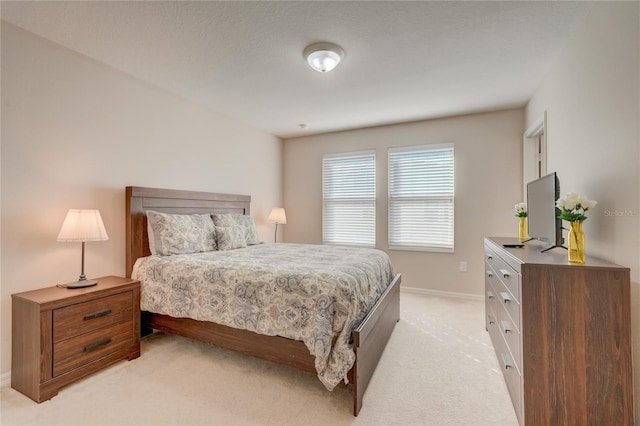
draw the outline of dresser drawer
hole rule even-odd
[[[134,344],[133,325],[133,321],[127,321],[91,332],[71,339],[64,340],[54,344],[53,349],[53,377],[57,376],[84,365],[111,353],[127,348]]]
[[[520,273],[507,263],[490,249],[489,248],[485,248],[486,261],[492,268],[498,278],[511,293],[517,301],[521,301],[520,282]]]
[[[490,318],[492,322],[496,322],[497,320],[496,310],[494,305],[492,301],[492,299],[486,298],[485,301],[485,313],[488,321]],[[489,320],[488,322],[487,320],[486,326],[487,330],[488,328]]]
[[[496,313],[498,328],[506,343],[507,348],[511,354],[515,365],[518,371],[522,374],[522,350],[521,333],[515,326],[510,316],[505,309],[500,308]]]
[[[60,308],[53,311],[53,341],[57,342],[99,329],[107,326],[125,321],[131,321],[133,313],[133,291],[128,291],[122,293]]]
[[[523,414],[522,385],[522,377],[519,371],[514,367],[512,358],[507,349],[503,347],[502,350],[498,351],[498,359],[515,411],[520,423],[522,424]]]
[[[500,328],[498,323],[489,328],[489,333],[496,353],[498,362],[506,384],[513,405],[520,424],[522,424],[523,413],[522,392],[522,376],[516,365],[512,355],[508,349]]]
[[[486,318],[485,317],[486,323],[486,329],[490,332],[492,328],[496,328],[497,326],[497,318],[496,314],[492,311],[488,309],[487,309],[485,314]]]
[[[486,327],[489,334],[495,350],[498,351],[497,349],[501,343],[501,338],[497,320],[497,316],[492,312],[487,312],[485,320],[486,320],[487,327]]]
[[[497,293],[497,299],[496,304],[501,308],[508,312],[514,324],[518,330],[521,330],[521,305],[507,289],[502,282],[499,282],[495,289]],[[497,306],[496,312],[499,310]]]
[[[485,298],[486,302],[492,306],[494,311],[495,312],[499,305],[499,293],[501,288],[503,287],[501,282],[498,279],[495,273],[487,262],[485,262]]]

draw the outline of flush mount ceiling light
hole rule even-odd
[[[327,72],[333,70],[340,62],[344,56],[344,52],[342,48],[336,44],[325,42],[318,42],[320,43],[315,43],[308,46],[304,49],[303,54],[311,68],[319,72]]]

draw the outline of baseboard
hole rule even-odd
[[[1,374],[0,377],[0,386],[7,386],[11,384],[11,372],[6,372],[8,373]]]
[[[456,298],[462,299],[483,301],[485,296],[481,295],[455,292],[442,291],[427,289],[417,288],[411,287],[401,286],[401,292],[420,294],[434,296]]]

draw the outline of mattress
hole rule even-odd
[[[354,364],[355,357],[350,340],[352,330],[360,323],[393,279],[393,269],[388,255],[380,250],[335,246],[278,243],[280,244],[262,244],[234,250],[167,256],[154,255],[137,259],[131,277],[141,282],[141,310],[180,318],[190,318],[201,321],[208,321],[265,335],[275,335],[303,342],[315,358],[315,367],[321,382],[331,391],[341,380],[347,382],[347,373]]]

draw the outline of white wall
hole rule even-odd
[[[636,417],[636,423],[640,424],[640,93],[640,2],[617,3],[595,3],[586,19],[577,30],[540,86],[526,108],[527,127],[546,110],[548,121],[548,170],[558,172],[562,192],[581,192],[600,203],[591,213],[584,225],[587,253],[631,268],[631,297]]]
[[[322,243],[322,155],[328,153],[346,152],[375,149],[377,161],[377,247],[389,253],[396,271],[403,273],[402,286],[440,291],[481,295],[484,287],[483,237],[487,235],[518,237],[518,220],[515,216],[514,205],[522,200],[521,165],[522,137],[524,130],[522,109],[509,110],[350,131],[284,140],[284,199],[288,222],[284,227],[286,242]],[[387,152],[389,147],[443,143],[453,141],[455,152],[455,253],[442,253],[387,250]],[[459,261],[468,261],[468,273],[459,272]]]
[[[256,218],[261,239],[272,240],[273,225],[265,222],[271,207],[282,204],[281,177],[282,142],[277,138],[246,126],[3,22],[2,27],[2,132],[1,183],[2,187],[1,246],[1,374],[10,372],[11,324],[11,294],[28,290],[76,280],[80,272],[80,245],[55,241],[68,208],[99,208],[110,238],[107,242],[86,243],[86,272],[89,277],[125,273],[125,186],[132,185],[252,195],[252,215]]]

